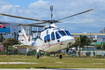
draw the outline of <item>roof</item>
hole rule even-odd
[[[95,43],[91,43],[91,45],[101,45],[102,43],[97,42]]]
[[[73,35],[91,35],[89,36],[96,35],[105,35],[105,33],[70,33]]]

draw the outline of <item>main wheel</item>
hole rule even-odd
[[[37,52],[36,57],[37,60],[39,58],[39,54]]]
[[[62,59],[62,55],[59,55],[59,58]]]

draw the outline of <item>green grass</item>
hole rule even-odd
[[[57,58],[59,57],[48,57],[44,56],[39,58],[40,59],[36,59],[35,56],[24,56],[20,55],[22,56],[18,55],[0,55],[0,62],[23,62],[38,63],[36,64],[0,64],[0,68],[105,68],[105,58],[79,58],[65,57],[62,59]]]

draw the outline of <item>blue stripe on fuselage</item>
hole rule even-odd
[[[34,46],[35,42],[34,42],[30,45],[33,46]]]

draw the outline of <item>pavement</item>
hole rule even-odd
[[[32,69],[34,68],[28,69],[8,69],[2,68],[4,69],[0,68],[0,70],[105,70],[105,68],[79,68],[75,69],[77,68],[65,69],[34,69],[36,68]]]
[[[46,69],[42,68],[30,68],[22,69],[18,69],[6,68],[0,68],[0,70],[105,70],[105,68],[70,68],[64,69],[60,68],[58,69],[54,69],[48,68],[50,69],[44,68]],[[38,64],[36,63],[24,62],[0,62],[0,64]]]

